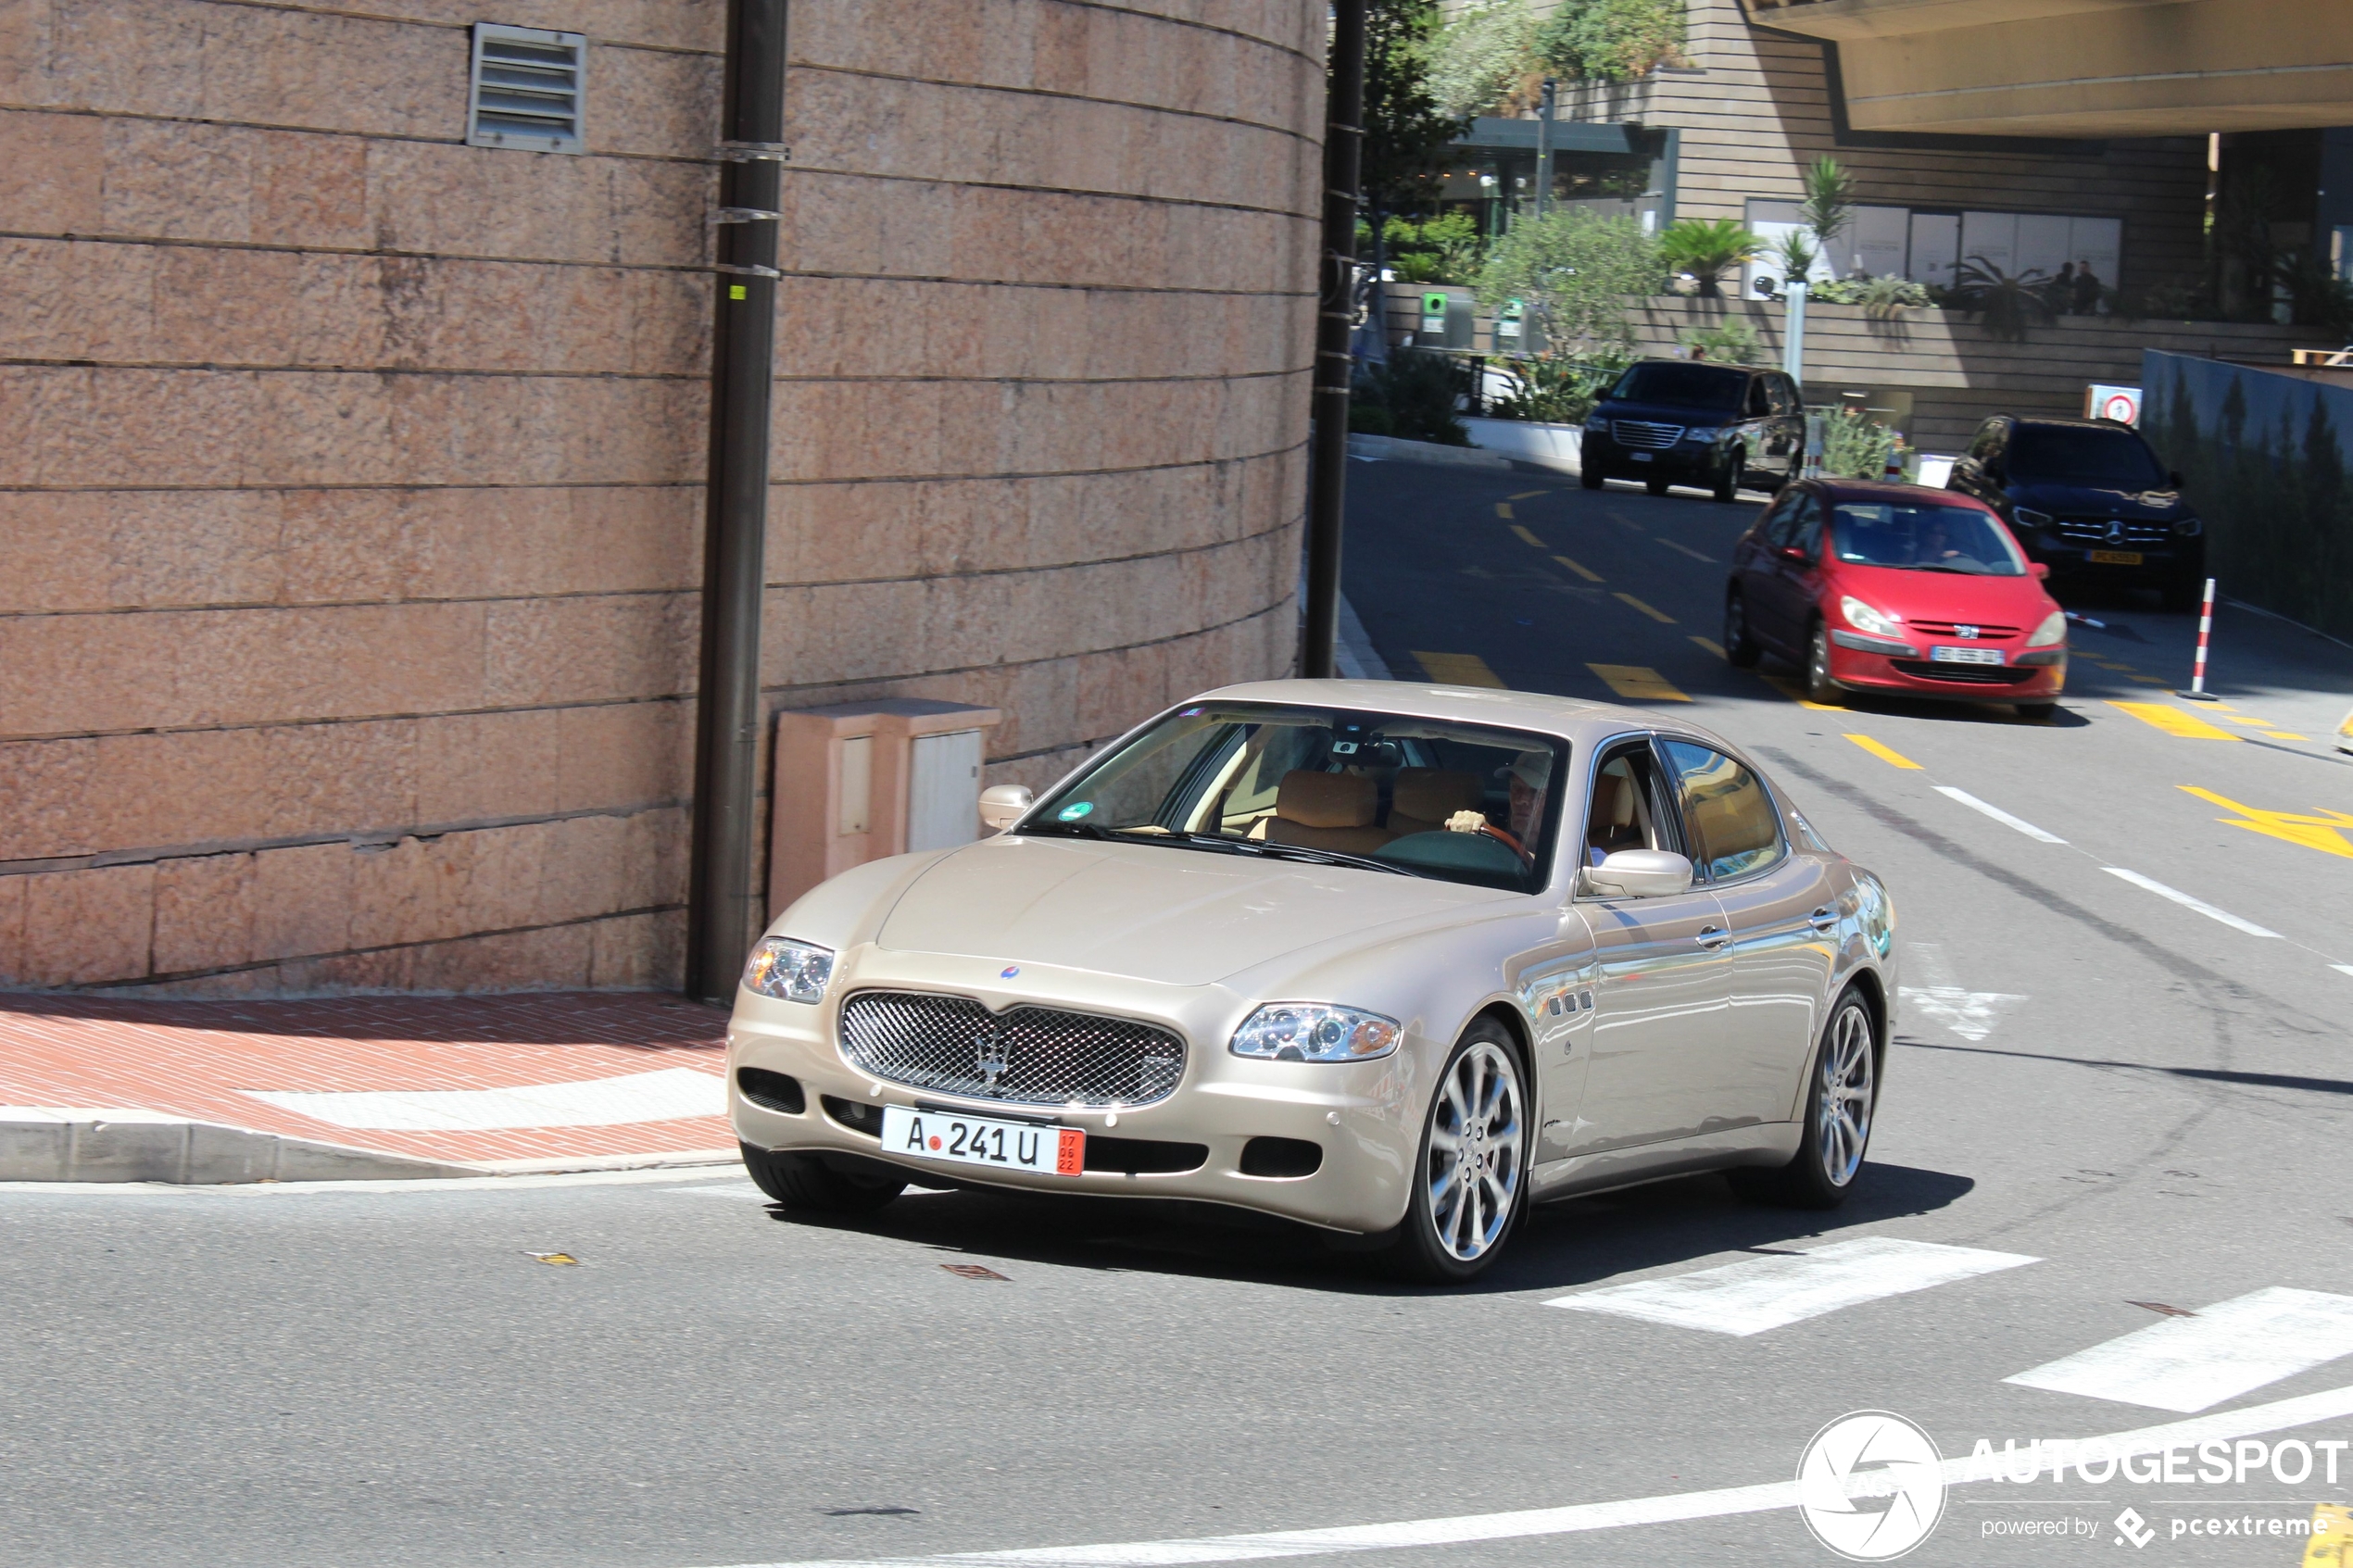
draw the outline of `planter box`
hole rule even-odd
[[[1581,426],[1575,425],[1466,417],[1463,421],[1475,446],[1523,462],[1572,474],[1580,472]]]

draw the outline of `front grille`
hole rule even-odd
[[[2070,541],[2108,547],[2146,546],[2166,544],[2171,537],[2171,524],[2160,521],[2121,521],[2118,537],[2110,538],[2111,519],[2062,517],[2056,520],[2055,527],[2059,535]]]
[[[1892,668],[1907,676],[1962,684],[2002,685],[2014,684],[2031,678],[2040,671],[2034,667],[2019,668],[1996,666],[1935,663],[1925,660],[1891,659]]]
[[[1914,631],[1924,636],[1938,638],[1962,638],[1958,628],[1959,624],[1974,624],[1974,634],[1975,639],[1985,640],[2004,639],[2018,635],[2020,629],[2017,627],[1982,623],[1957,623],[1944,621],[1915,620],[1906,623]]]
[[[995,1014],[973,998],[935,994],[865,991],[846,999],[840,1014],[840,1049],[849,1063],[881,1080],[946,1094],[1023,1104],[1090,1107],[1146,1105],[1174,1094],[1185,1067],[1185,1043],[1164,1028],[1107,1016],[1022,1003]]]
[[[1649,421],[1619,420],[1612,421],[1612,433],[1620,445],[1630,448],[1657,450],[1671,447],[1683,437],[1685,427]]]

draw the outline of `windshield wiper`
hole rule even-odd
[[[1123,841],[1100,824],[1079,821],[1066,822],[1049,821],[1020,829],[1026,836],[1075,836],[1110,842]]]
[[[1259,840],[1243,842],[1251,844],[1253,852],[1269,858],[1303,859],[1318,863],[1343,865],[1415,877],[1420,874],[1407,868],[1368,857],[1312,847]]]

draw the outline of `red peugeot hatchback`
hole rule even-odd
[[[2065,614],[2043,587],[2049,568],[2029,561],[1997,516],[1983,505],[1950,491],[1865,481],[1813,480],[1786,488],[1736,546],[1726,601],[1724,646],[1730,663],[1748,667],[1768,650],[1801,667],[1811,700],[1837,704],[1849,690],[2007,703],[2026,717],[2048,716],[2063,686],[2067,656]]]

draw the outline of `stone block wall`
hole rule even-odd
[[[0,14],[0,985],[233,992],[666,985],[678,980],[690,797],[713,195],[724,8],[716,0],[397,0],[371,11],[176,0],[9,0]],[[1174,696],[1290,666],[1311,342],[1323,9],[1303,0],[921,0],[887,7],[805,0],[795,6],[764,679],[772,709],[889,694],[1002,706],[990,777],[1041,781]],[[586,154],[544,155],[463,145],[469,24],[480,19],[588,32]]]

